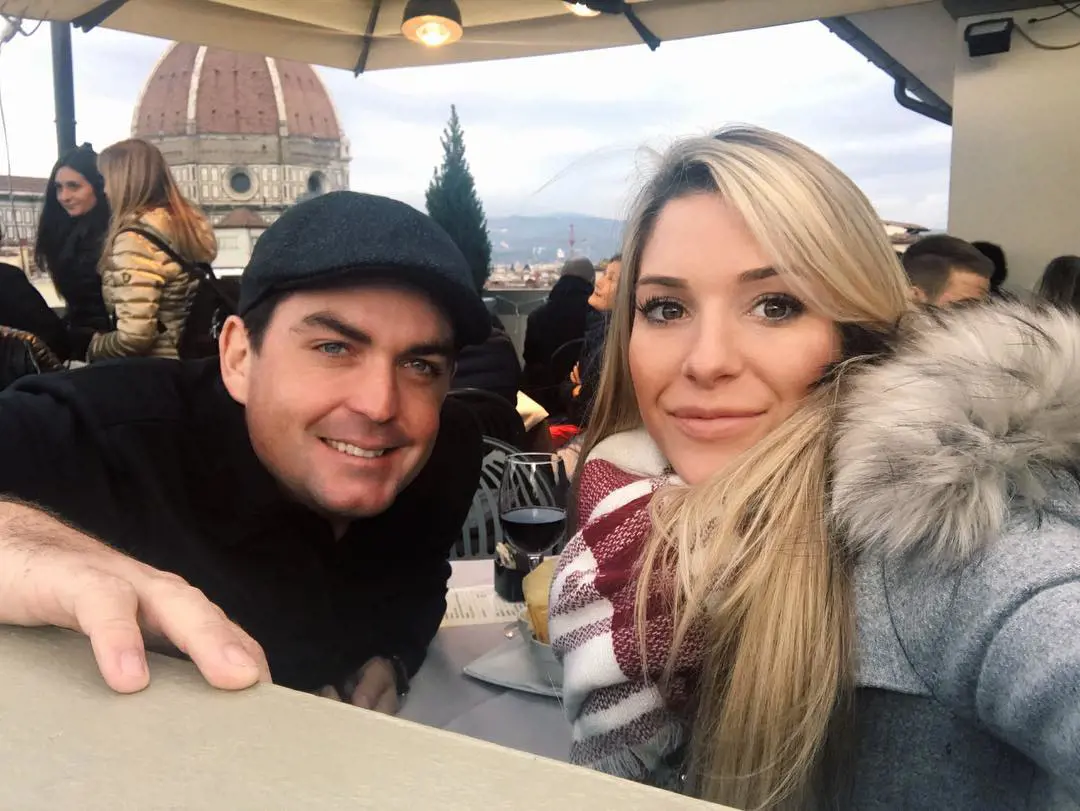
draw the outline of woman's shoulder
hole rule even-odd
[[[676,481],[669,471],[667,460],[643,427],[612,434],[598,442],[584,461],[578,480],[578,520],[583,524],[593,519],[598,512],[607,512],[655,491],[659,487]]]
[[[885,361],[852,373],[840,407],[832,450],[831,507],[833,523],[856,552],[918,558],[938,567],[958,569],[974,561],[1013,526],[1064,510],[1077,494],[1069,482],[1080,461],[1080,315],[1009,301],[946,312],[926,312],[912,319],[896,352]]]

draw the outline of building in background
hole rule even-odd
[[[286,60],[181,43],[171,45],[149,76],[133,113],[132,135],[152,142],[163,152],[183,193],[208,214],[218,234],[223,254],[215,264],[225,270],[243,267],[257,236],[288,207],[308,197],[329,191],[349,188],[349,145],[330,95],[311,66]]]
[[[36,272],[36,267],[32,263],[32,256],[36,239],[36,231],[45,197],[47,179],[18,176],[0,176],[0,225],[3,235],[0,244],[0,260],[20,266],[28,273]]]

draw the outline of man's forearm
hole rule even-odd
[[[27,599],[27,579],[38,561],[59,556],[76,556],[87,561],[113,561],[122,566],[125,558],[122,554],[55,517],[45,510],[9,496],[2,496],[0,500],[0,622],[23,625],[53,624],[56,606],[43,605],[38,601]]]
[[[0,548],[31,554],[40,551],[61,549],[67,551],[112,553],[117,555],[121,554],[103,542],[90,536],[64,521],[46,509],[8,495],[0,495]]]

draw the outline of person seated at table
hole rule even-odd
[[[482,344],[463,348],[458,357],[451,388],[456,389],[472,388],[490,392],[502,398],[513,407],[516,403],[518,392],[521,386],[522,371],[517,352],[509,335],[495,315],[491,315],[492,328],[488,339]]]
[[[799,142],[757,128],[734,127],[678,142],[665,155],[628,221],[624,271],[629,295],[618,297],[578,486],[577,531],[564,550],[552,585],[549,624],[553,648],[564,663],[564,706],[574,725],[572,761],[744,809],[1080,809],[1080,490],[1077,482],[1080,412],[1080,315],[1008,302],[942,309],[914,306],[906,279],[869,200],[838,169]]]
[[[67,360],[69,353],[69,340],[64,322],[49,306],[45,299],[20,267],[0,262],[0,325],[32,334],[44,343],[59,360]]]
[[[560,272],[560,276],[544,303],[528,314],[523,352],[524,370],[523,390],[553,415],[564,416],[567,404],[563,400],[562,386],[578,358],[581,340],[585,331],[588,301],[594,289],[595,269],[591,261],[584,257],[575,257],[566,262]]]
[[[991,281],[994,271],[994,263],[967,241],[945,234],[935,234],[921,238],[910,246],[903,255],[902,262],[911,284],[911,293],[916,302],[938,306],[948,306],[963,302],[980,301],[989,298]]]
[[[128,359],[21,381],[0,397],[0,623],[63,626],[88,634],[106,683],[122,693],[145,688],[149,677],[141,632],[169,639],[218,687],[243,688],[268,675],[287,688],[335,693],[357,705],[394,712],[444,615],[449,551],[459,534],[479,478],[482,440],[469,415],[445,401],[458,348],[486,339],[489,321],[462,253],[433,220],[398,201],[342,190],[291,207],[260,239],[242,276],[239,314],[226,320],[217,360]]]

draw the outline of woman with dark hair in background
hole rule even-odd
[[[132,139],[116,143],[103,151],[99,163],[113,211],[101,267],[101,280],[106,306],[115,317],[115,328],[93,336],[87,351],[87,360],[136,356],[179,357],[180,343],[199,282],[189,265],[211,262],[216,255],[216,238],[207,217],[182,195],[161,152],[147,141]]]
[[[69,333],[70,357],[83,358],[92,334],[111,328],[102,295],[101,279],[97,269],[110,217],[103,179],[97,167],[97,156],[90,144],[84,144],[62,155],[50,174],[43,210],[38,225],[34,257],[38,267],[48,272],[58,293],[66,303],[65,322]]]
[[[1054,258],[1045,269],[1037,289],[1038,294],[1048,301],[1060,307],[1080,311],[1080,256],[1067,255]]]

